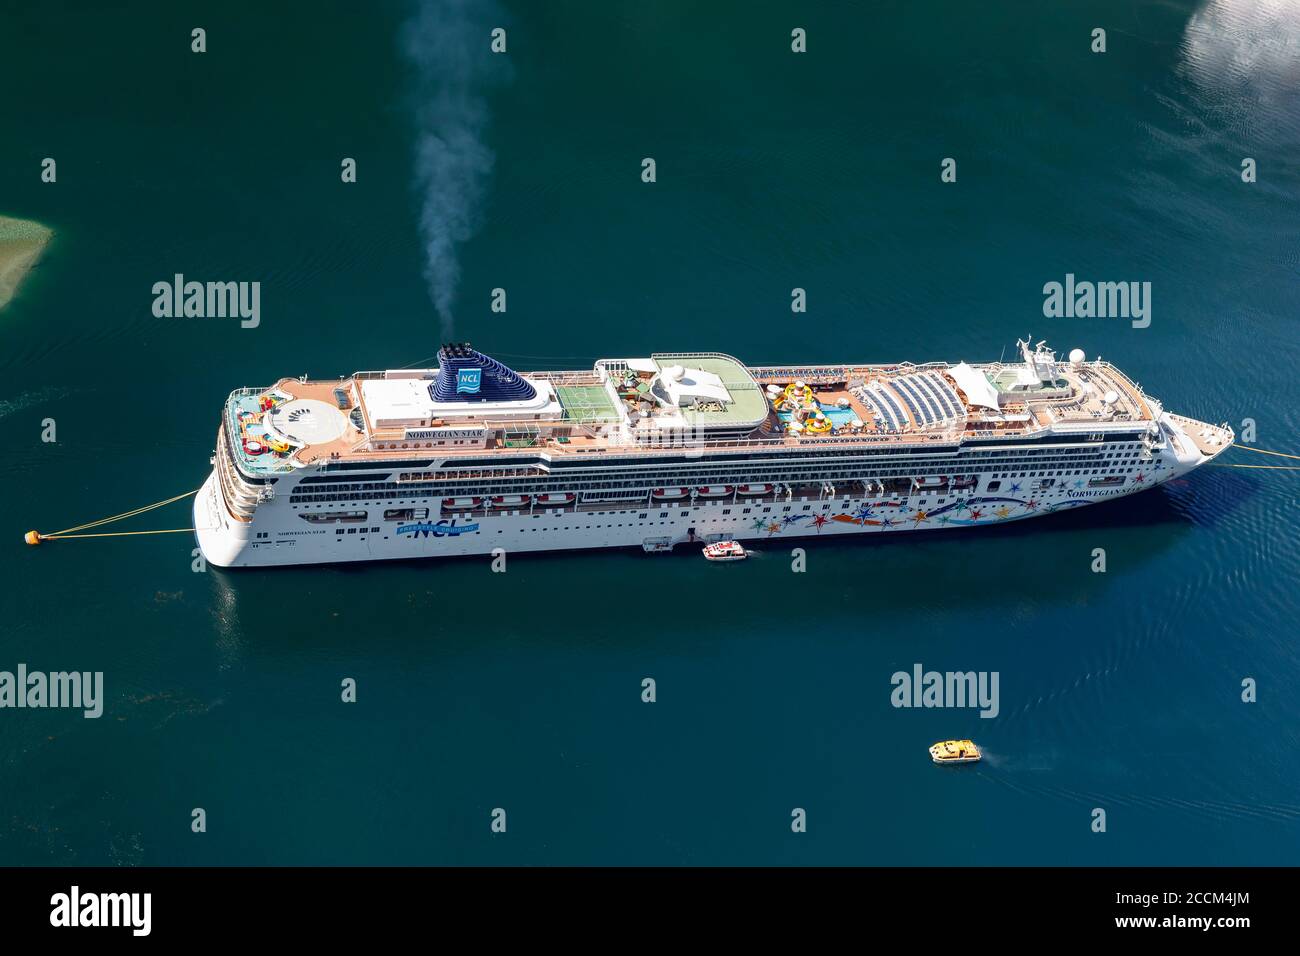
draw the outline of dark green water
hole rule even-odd
[[[1295,472],[1214,469],[1133,499],[999,529],[810,544],[803,576],[777,544],[740,566],[630,553],[514,557],[505,576],[478,561],[194,574],[186,535],[22,546],[23,530],[60,528],[195,488],[205,477],[222,399],[235,386],[411,364],[434,353],[443,334],[427,285],[418,105],[445,86],[492,154],[471,239],[455,248],[454,334],[524,369],[582,367],[598,356],[716,348],[753,362],[995,359],[1025,333],[1114,360],[1174,410],[1212,421],[1256,421],[1259,446],[1297,452],[1297,242],[1300,238],[1300,14],[1292,6],[1261,15],[1242,2],[944,4],[556,3],[444,9],[438,54],[420,71],[398,44],[408,6],[211,7],[6,4],[0,29],[0,212],[46,222],[58,235],[1,320],[0,668],[103,670],[107,702],[99,721],[72,711],[0,710],[0,863],[1295,863],[1300,847]],[[153,317],[151,285],[180,271],[191,278],[262,281],[262,325]],[[1001,714],[891,708],[889,675],[914,665],[1000,672]],[[1042,285],[1065,277],[1153,283],[1152,324],[1042,317]],[[975,736],[990,756],[978,768],[933,768],[924,747],[949,736]],[[485,61],[488,29],[507,26],[509,70]],[[140,520],[136,527],[176,527],[189,519],[182,507]],[[792,287],[808,289],[809,314],[790,315]],[[208,53],[189,52],[191,27],[207,27]],[[958,159],[958,183],[939,183],[940,159]],[[789,52],[792,27],[808,29],[808,54]],[[1089,52],[1092,27],[1108,28],[1108,53]],[[341,157],[358,159],[358,183],[340,183]],[[342,678],[358,680],[359,703],[339,703]],[[493,807],[508,810],[508,833],[488,832]],[[808,810],[808,833],[790,833],[791,808]],[[190,832],[191,808],[207,809],[208,833]],[[644,156],[658,161],[658,183],[639,182]],[[1090,573],[1092,549],[1107,549],[1109,572]],[[45,156],[58,160],[57,184],[39,182]],[[640,703],[644,676],[658,681],[658,703]],[[496,286],[508,289],[508,313],[488,310]],[[1107,809],[1107,833],[1090,832],[1092,808]],[[1259,182],[1240,181],[1245,156],[1258,160]],[[1258,703],[1240,702],[1244,677],[1258,681]],[[58,443],[40,442],[43,419],[56,420]],[[1231,462],[1282,461],[1233,451]]]

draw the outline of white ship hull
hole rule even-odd
[[[854,492],[816,497],[766,496],[760,500],[734,495],[723,499],[651,500],[585,505],[509,509],[491,508],[440,510],[441,494],[400,501],[428,515],[417,519],[385,520],[384,511],[395,502],[367,501],[364,496],[330,504],[337,513],[366,513],[364,524],[315,526],[303,519],[304,510],[290,505],[291,494],[279,492],[258,504],[250,521],[238,521],[225,506],[215,471],[195,498],[194,515],[199,545],[208,563],[223,567],[257,567],[432,557],[487,556],[500,549],[509,554],[582,549],[643,548],[648,540],[668,538],[674,545],[703,544],[716,540],[787,541],[988,526],[1047,515],[1135,494],[1185,474],[1215,456],[1199,452],[1191,441],[1178,441],[1145,460],[1133,458],[1122,487],[1089,487],[1090,478],[1061,473],[1048,489],[1030,490],[1036,479],[993,478],[993,473],[981,475],[975,489],[915,491],[911,494]]]

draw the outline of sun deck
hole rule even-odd
[[[365,382],[409,380],[403,391],[417,397],[432,389],[438,369],[362,373],[340,380],[282,379],[269,389],[239,389],[227,403],[225,424],[241,466],[249,473],[274,473],[326,463],[515,454],[521,449],[543,449],[548,456],[662,455],[665,448],[691,447],[703,455],[731,451],[953,444],[970,437],[1024,438],[1050,429],[1063,433],[1108,429],[1118,423],[1150,422],[1155,414],[1141,390],[1115,367],[1099,361],[1053,364],[1050,376],[1035,382],[1026,378],[1025,365],[988,365],[788,366],[747,367],[733,358],[715,353],[666,353],[649,359],[601,360],[592,371],[525,373],[518,377],[537,386],[541,409],[559,408],[530,416],[496,417],[493,402],[465,403],[462,411],[447,413],[450,404],[431,402],[398,424],[378,418],[367,405]]]

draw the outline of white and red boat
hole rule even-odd
[[[716,498],[729,496],[733,493],[734,487],[730,485],[708,485],[697,488],[697,496],[701,498]]]
[[[689,488],[685,487],[654,488],[653,494],[654,498],[662,500],[675,500],[687,497],[689,493]]]
[[[524,495],[493,496],[490,502],[492,508],[505,509],[526,507],[530,500],[530,496]]]
[[[744,496],[751,496],[768,494],[772,491],[773,485],[769,483],[763,483],[761,484],[744,484],[739,486],[738,490],[738,494]]]
[[[549,493],[547,494],[539,494],[534,499],[535,504],[540,507],[553,507],[565,505],[572,503],[575,499],[575,494],[571,493]]]
[[[739,542],[732,540],[715,542],[704,547],[703,554],[706,560],[718,562],[736,561],[743,560],[749,555]]]
[[[444,511],[449,510],[461,510],[474,508],[480,506],[483,500],[481,497],[455,497],[442,499],[441,506]]]

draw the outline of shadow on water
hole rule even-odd
[[[1178,545],[1193,525],[1212,521],[1183,489],[1159,490],[1094,507],[982,528],[940,529],[883,541],[888,532],[830,538],[764,538],[752,542],[757,560],[721,565],[704,562],[694,546],[680,546],[670,555],[647,555],[636,549],[509,554],[505,573],[492,573],[490,557],[425,558],[264,569],[209,569],[215,592],[211,609],[223,654],[238,657],[239,649],[325,645],[348,651],[363,632],[369,653],[437,655],[490,645],[586,646],[592,642],[644,643],[666,651],[692,652],[687,638],[646,627],[619,628],[617,640],[604,622],[654,616],[669,609],[705,624],[721,620],[757,634],[774,629],[779,620],[800,618],[786,595],[816,593],[816,604],[826,620],[859,616],[868,597],[875,622],[904,621],[921,610],[937,615],[981,613],[1006,606],[1008,580],[1025,582],[1034,606],[1046,609],[1084,605],[1116,577],[1093,575],[1089,566],[1093,547],[1108,548],[1113,570],[1139,570]],[[790,551],[804,548],[808,572],[797,588],[791,585]],[[563,614],[574,622],[565,628],[537,628],[528,622],[549,613]],[[293,615],[278,614],[291,594]],[[1234,502],[1239,506],[1249,492],[1246,485]]]

